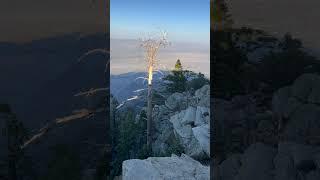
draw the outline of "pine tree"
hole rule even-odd
[[[179,92],[184,92],[186,89],[187,83],[187,79],[185,76],[185,72],[182,68],[182,65],[179,59],[178,59],[175,65],[175,69],[171,72],[172,73],[168,75],[163,79],[170,81],[167,85],[167,90],[172,93]]]
[[[180,60],[179,58],[176,62],[175,67],[175,71],[182,71],[182,65],[180,61]]]

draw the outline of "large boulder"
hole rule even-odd
[[[208,159],[210,154],[209,152],[210,136],[209,132],[210,120],[210,96],[210,85],[206,85],[196,91],[194,96],[187,92],[181,93],[174,93],[167,98],[165,105],[157,106],[153,109],[153,117],[155,132],[154,130],[152,149],[155,154],[166,154],[168,149],[170,149],[172,142],[176,142],[181,145],[185,153],[190,156],[197,159]]]
[[[218,170],[219,168],[219,174],[222,180],[234,180],[235,177],[238,173],[239,169],[241,166],[241,155],[239,154],[234,154],[220,164]]]
[[[320,144],[320,139],[317,137],[320,137],[320,94],[320,76],[313,74],[303,74],[294,81],[293,85],[282,88],[275,92],[272,101],[272,109],[278,122],[281,135],[282,140],[288,141],[292,141],[301,143]]]
[[[290,142],[280,142],[278,146],[278,157],[288,157],[292,160],[289,160],[294,164],[291,164],[295,167],[293,168],[300,171],[309,172],[315,169],[317,165],[316,158],[315,158],[317,154],[318,154],[320,149],[314,146]]]
[[[207,107],[197,106],[195,113],[194,119],[192,120],[194,120],[194,124],[195,126],[199,126],[205,124],[209,124],[210,120],[210,109]]]
[[[194,158],[201,159],[205,158],[205,150],[201,147],[200,143],[195,137],[193,133],[192,128],[193,128],[191,124],[183,124],[182,121],[183,116],[184,118],[185,111],[181,111],[181,112],[175,115],[170,118],[170,122],[172,123],[175,135],[184,149],[187,155],[188,155]]]
[[[154,140],[152,145],[152,149],[155,154],[165,154],[169,146],[168,141],[170,141],[170,139],[174,138],[173,131],[173,127],[169,120],[170,117],[172,112],[167,106],[163,105],[162,106],[158,106],[154,108],[153,112],[153,116],[155,132],[153,135]]]
[[[199,106],[210,107],[210,86],[208,85],[204,85],[202,88],[198,89],[195,93],[195,98],[197,99],[197,103]]]
[[[171,157],[150,157],[144,160],[134,159],[124,161],[122,165],[122,179],[125,180],[138,180],[136,179],[143,180],[209,180],[210,177],[209,172],[209,167],[203,165],[197,161],[184,154],[179,157],[173,154]]]
[[[278,117],[283,118],[289,118],[292,113],[302,104],[299,100],[291,96],[292,90],[291,92],[291,87],[288,86],[280,89],[274,93],[272,101],[272,109],[274,113],[278,115]]]
[[[182,121],[183,124],[189,124],[194,123],[194,122],[196,118],[197,109],[191,106],[189,107],[185,110],[185,111]]]
[[[275,180],[282,180],[287,179],[294,180],[298,180],[298,172],[295,166],[295,162],[294,158],[292,154],[292,149],[296,149],[293,147],[297,144],[293,143],[285,142],[283,143],[279,143],[278,148],[278,152],[274,159],[275,171]]]
[[[173,93],[173,94],[169,96],[165,102],[165,104],[170,110],[175,111],[185,109],[187,105],[187,97],[183,95],[185,94],[179,93]]]
[[[238,174],[235,178],[235,180],[250,180],[254,179],[261,180],[273,180],[274,178],[272,173],[273,169],[273,159],[276,153],[275,149],[269,146],[265,145],[261,143],[255,143],[257,144],[252,144],[244,153],[242,156],[241,161],[241,166]]]
[[[316,103],[320,104],[320,78],[318,75],[314,74],[303,74],[295,80],[294,84],[292,86],[292,95],[302,101],[306,101],[312,103]]]
[[[319,106],[312,104],[305,104],[298,108],[292,115],[292,116],[287,123],[284,130],[283,135],[284,140],[297,142],[304,143],[306,142],[311,143],[320,143],[314,141],[314,137],[319,137],[320,135],[320,106]]]
[[[192,128],[192,131],[195,138],[198,142],[202,150],[205,152],[208,157],[210,157],[210,128],[208,124],[207,125],[203,125],[196,127]]]
[[[303,179],[310,180],[320,179],[320,112],[320,76],[313,74],[304,74],[297,79],[292,85],[281,88],[274,93],[272,99],[272,111],[267,110],[255,107],[255,100],[250,103],[251,95],[241,96],[236,96],[230,101],[221,100],[215,99],[214,114],[216,124],[223,141],[223,147],[227,157],[218,167],[220,177],[224,180],[248,180],[252,179],[263,180],[299,180]],[[254,141],[249,141],[237,143],[237,137],[241,141],[251,135],[254,137]],[[239,152],[244,152],[239,156]]]
[[[298,173],[294,165],[294,161],[292,157],[289,154],[281,152],[282,153],[278,153],[274,159],[275,171],[275,180],[287,180],[285,179],[292,180],[297,180],[297,175]]]

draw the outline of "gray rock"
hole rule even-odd
[[[195,123],[194,121],[195,126],[199,126],[204,124],[208,124],[210,120],[210,109],[206,107],[197,106],[197,108],[195,114]]]
[[[295,169],[294,159],[291,152],[292,147],[296,144],[292,143],[284,142],[286,143],[279,143],[278,148],[278,152],[275,158],[274,157],[275,173],[275,180],[282,180],[286,179],[295,180],[298,178],[297,175],[298,173],[296,167]]]
[[[197,105],[200,106],[206,107],[210,107],[210,86],[208,85],[204,85],[203,87],[197,90],[196,89],[195,95],[196,100],[197,98]]]
[[[300,107],[293,113],[284,130],[283,135],[284,139],[288,141],[293,141],[303,143],[307,141],[308,141],[308,137],[313,136],[319,137],[320,133],[320,120],[319,122],[320,115],[320,107],[312,104],[305,104]]]
[[[153,119],[155,131],[153,138],[152,150],[157,154],[165,154],[168,149],[171,145],[170,144],[173,140],[178,142],[183,148],[187,155],[197,159],[206,159],[209,155],[209,133],[210,113],[209,106],[199,106],[201,99],[206,99],[210,101],[209,95],[210,93],[210,89],[209,85],[206,85],[196,91],[195,95],[193,96],[189,93],[175,93],[169,96],[165,102],[165,105],[157,106],[153,109]]]
[[[169,108],[163,105],[156,108],[154,108],[153,111],[153,116],[155,132],[153,137],[154,141],[152,145],[152,149],[154,153],[158,154],[162,154],[166,153],[166,149],[168,148],[168,144],[166,143],[173,133],[173,129],[172,124],[169,120],[170,116],[172,112]]]
[[[289,87],[283,87],[278,90],[273,94],[272,103],[272,108],[273,112],[278,114],[282,116],[284,111],[285,111],[284,106],[285,108],[288,104],[288,100],[290,96],[291,90],[291,88]]]
[[[199,143],[202,149],[207,155],[209,158],[210,156],[210,129],[209,125],[204,125],[200,126],[192,128],[193,134],[195,138]]]
[[[258,180],[272,180],[274,179],[273,170],[273,159],[276,153],[275,149],[269,146],[265,145],[261,143],[255,143],[257,144],[252,144],[245,152],[242,157],[241,162],[242,165],[239,170],[239,174],[235,177],[235,180],[249,180],[253,179]]]
[[[315,156],[318,152],[319,154],[319,149],[314,146],[307,145],[290,142],[281,142],[283,143],[279,143],[278,150],[278,157],[287,157],[291,159],[293,164],[292,164],[296,170],[306,173],[316,169],[317,165],[316,159]]]
[[[318,76],[316,77],[315,78],[313,84],[313,86],[308,98],[308,102],[310,103],[314,103],[320,105],[320,77]]]
[[[275,170],[275,180],[296,180],[297,178],[297,171],[294,165],[294,163],[293,159],[290,155],[283,153],[278,153],[275,158],[274,160]]]
[[[219,173],[221,177],[222,180],[234,180],[235,177],[238,173],[239,169],[241,166],[241,155],[239,154],[233,154],[227,159],[222,162],[219,166]]]
[[[292,147],[291,151],[293,158],[295,167],[301,167],[306,163],[304,162],[309,162],[313,161],[313,157],[314,149],[312,146],[309,146],[301,144],[294,144]]]
[[[134,159],[124,161],[122,165],[122,176],[123,180],[138,180],[136,179],[143,180],[209,180],[210,176],[209,175],[209,167],[203,165],[195,160],[184,154],[180,157],[173,155],[170,157],[150,157],[144,160]]]
[[[175,93],[170,96],[169,96],[165,102],[165,104],[169,109],[174,111],[184,109],[184,106],[185,108],[187,102],[186,101],[186,97],[181,93]]]
[[[209,95],[210,95],[210,86],[208,85],[204,85],[204,86],[197,90],[196,89],[195,95],[196,97],[201,98],[204,96]]]
[[[193,107],[188,107],[185,111],[182,121],[183,124],[191,124],[195,122],[196,116],[196,109]]]
[[[316,96],[315,94],[318,94],[320,92],[316,92],[313,90],[315,86],[319,86],[317,85],[320,81],[319,78],[320,77],[314,74],[303,74],[295,80],[294,84],[293,84],[291,89],[292,91],[292,96],[297,98],[302,101],[306,101],[308,100],[311,93],[312,92],[314,92],[314,95],[312,96]]]
[[[257,136],[259,141],[264,142],[270,144],[277,144],[276,141],[277,143],[276,131],[276,127],[272,119],[267,119],[263,120],[260,120],[258,124],[257,131]]]
[[[320,173],[318,169],[317,171],[313,171],[307,174],[306,176],[306,180],[319,180],[320,178]]]
[[[199,142],[195,138],[193,134],[192,127],[191,125],[187,124],[182,124],[182,118],[184,115],[184,111],[181,112],[175,115],[170,118],[170,122],[173,124],[174,132],[179,141],[182,145],[187,155],[191,156],[191,157],[199,159],[204,158],[204,152],[201,147]]]

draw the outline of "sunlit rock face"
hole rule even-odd
[[[197,161],[184,154],[180,156],[173,155],[170,157],[150,157],[144,160],[134,159],[124,161],[122,167],[122,179],[125,180],[138,180],[136,179],[143,180],[209,180],[210,176],[209,175],[209,167],[203,165]]]

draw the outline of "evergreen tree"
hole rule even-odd
[[[178,59],[175,65],[175,69],[171,72],[172,73],[168,75],[163,79],[170,81],[167,85],[167,90],[172,93],[177,92],[184,92],[186,89],[187,78],[185,76],[185,71],[182,69],[182,65],[179,59]]]
[[[303,50],[301,41],[292,37],[288,32],[282,39],[279,44],[281,51],[279,52],[273,52],[264,57],[261,64],[259,64],[259,71],[260,69],[259,76],[261,81],[266,83],[269,87],[270,93],[282,87],[292,84],[296,78],[305,73],[320,73],[320,64],[317,58],[311,56],[304,51]]]
[[[205,75],[199,72],[196,76],[195,78],[188,82],[187,83],[187,90],[195,90],[199,89],[205,85],[210,83],[210,81],[204,76]]]
[[[176,62],[175,67],[175,71],[182,71],[182,65],[180,61],[180,60],[179,58]]]
[[[135,121],[133,112],[130,110],[124,114],[119,120],[119,125],[117,128],[117,137],[115,147],[115,157],[117,158],[113,158],[111,176],[113,177],[119,175],[121,171],[121,166],[123,161],[129,159],[130,159],[130,153],[135,145],[135,139],[137,135],[137,130],[138,128],[136,124],[134,123]]]

